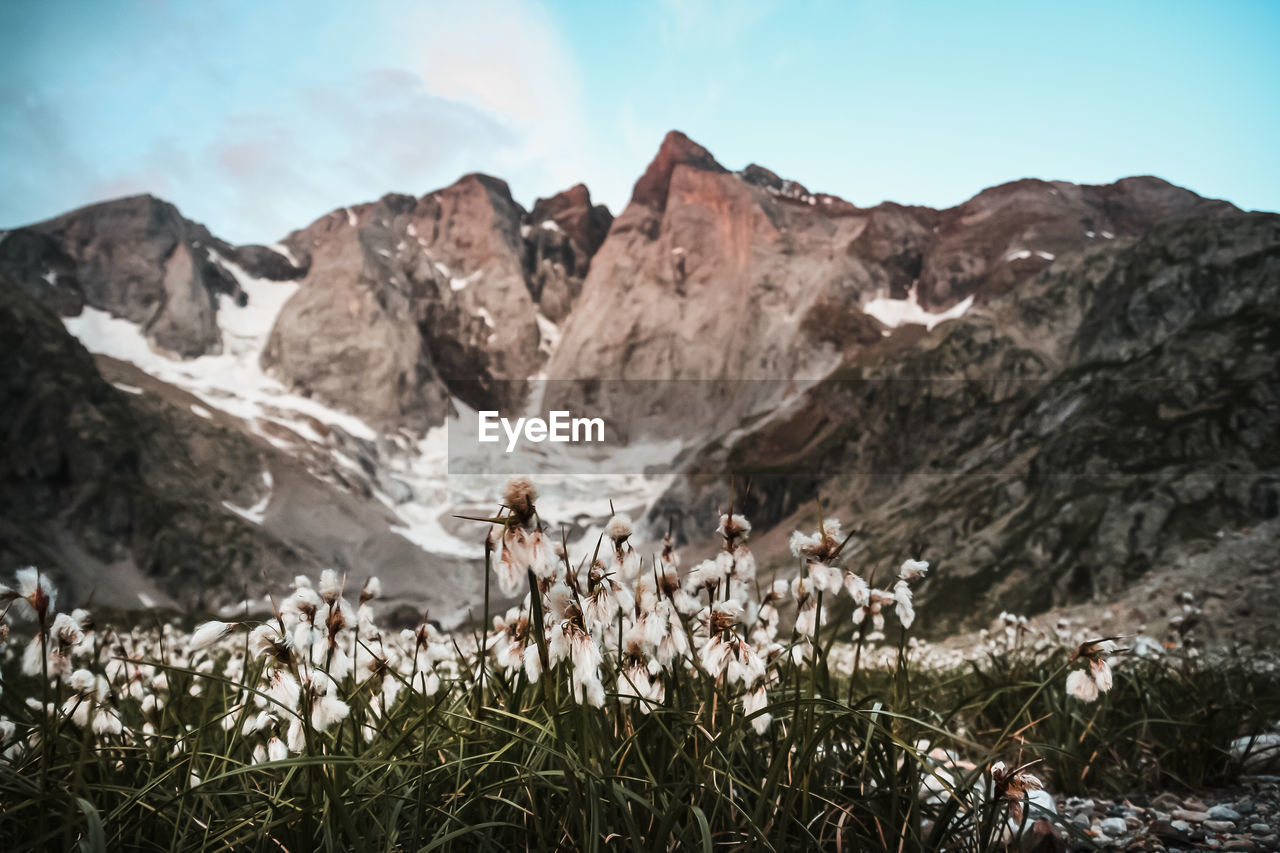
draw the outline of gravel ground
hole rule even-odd
[[[1205,792],[1192,796],[1181,796],[1166,792],[1152,796],[1138,795],[1117,799],[1089,798],[1055,798],[1059,812],[1086,837],[1068,840],[1068,850],[1088,850],[1098,846],[1105,849],[1133,851],[1182,851],[1212,849],[1227,851],[1280,851],[1280,775],[1252,775],[1242,777],[1233,788]]]

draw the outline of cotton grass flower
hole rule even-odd
[[[909,559],[902,564],[899,573],[899,578],[904,581],[910,581],[923,578],[929,568],[929,562],[921,560]]]
[[[331,569],[327,569],[321,572],[318,592],[323,601],[331,605],[337,600],[341,593],[342,585],[342,581],[337,572]]]
[[[768,704],[768,697],[763,681],[753,689],[744,694],[743,701],[743,710],[745,715],[749,717],[764,709]],[[763,713],[751,719],[751,723],[757,734],[762,735],[768,730],[772,720],[771,714]]]
[[[844,576],[844,586],[855,603],[859,607],[864,607],[869,603],[870,593],[870,588],[866,581],[860,576],[853,572],[847,572]]]
[[[527,571],[532,570],[536,578],[549,581],[553,576],[556,564],[551,558],[549,546],[541,531],[528,531],[520,526],[511,526],[506,529],[499,541],[497,571],[500,589],[507,596],[513,595],[524,586]]]
[[[626,513],[618,513],[612,516],[606,528],[606,535],[613,543],[615,547],[620,547],[633,533],[631,518]]]
[[[1083,669],[1076,669],[1068,674],[1066,685],[1067,692],[1082,702],[1091,702],[1096,700],[1100,693],[1109,691],[1113,685],[1112,670],[1106,658],[1116,651],[1115,638],[1100,638],[1083,642],[1072,656],[1070,662],[1083,659],[1087,666]]]
[[[18,617],[34,619],[43,622],[49,612],[54,609],[57,598],[57,591],[49,577],[35,567],[27,567],[14,572],[18,589],[6,591],[5,596],[13,600],[16,606],[13,611]]]
[[[249,649],[254,656],[264,661],[277,666],[291,666],[294,661],[294,652],[292,638],[289,634],[283,633],[275,624],[265,623],[253,629],[249,636]]]
[[[726,550],[733,550],[736,545],[745,542],[751,532],[751,523],[741,514],[721,514],[717,532],[725,542]]]
[[[899,580],[894,587],[893,595],[895,600],[895,611],[904,629],[909,629],[913,624],[915,617],[911,591],[906,580]]]
[[[209,621],[201,624],[194,631],[188,644],[188,651],[195,651],[205,649],[213,645],[224,637],[235,627],[235,623],[228,623],[217,621]]]
[[[535,504],[537,492],[529,478],[520,476],[510,479],[504,488],[503,502],[509,511],[514,522],[521,524],[528,522],[536,513]]]
[[[794,555],[810,562],[828,563],[839,554],[841,525],[837,518],[829,518],[824,520],[817,531],[809,535],[802,534],[799,530],[794,532],[790,540],[790,547]]]
[[[1099,692],[1098,686],[1087,670],[1073,670],[1068,675],[1066,681],[1066,690],[1070,695],[1083,702],[1093,702],[1098,698]]]
[[[862,625],[869,617],[874,630],[878,632],[885,629],[885,618],[882,610],[887,606],[892,606],[898,602],[897,597],[892,593],[876,589],[869,590],[866,604],[853,610],[852,618],[855,625]],[[912,611],[910,619],[914,620],[914,611]]]
[[[1002,760],[991,765],[989,771],[992,781],[994,798],[1009,802],[1010,815],[1016,823],[1022,820],[1023,804],[1030,791],[1043,789],[1043,784],[1039,778],[1025,771],[1029,764],[1014,768],[1007,767]]]

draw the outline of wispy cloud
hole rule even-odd
[[[433,7],[415,14],[413,32],[422,39],[420,68],[424,83],[432,93],[478,109],[511,132],[510,144],[497,151],[497,165],[511,173],[532,172],[545,176],[538,192],[561,188],[582,179],[583,163],[598,154],[583,104],[583,79],[572,55],[546,10],[533,0],[492,0],[485,2]],[[515,186],[533,181],[516,179]]]
[[[26,163],[0,178],[0,187],[48,215],[79,204],[142,191],[164,196],[221,235],[238,242],[273,240],[338,206],[364,201],[392,191],[419,194],[441,187],[468,171],[486,171],[506,178],[523,203],[585,178],[584,165],[595,149],[582,104],[582,78],[551,17],[537,0],[496,0],[469,5],[398,3],[346,10],[346,23],[240,11],[211,20],[200,11],[184,17],[168,6],[157,20],[164,23],[163,45],[182,46],[190,61],[176,62],[170,47],[138,44],[137,62],[165,68],[131,68],[117,90],[83,76],[75,89],[11,85],[0,93],[0,125],[9,139],[0,149]],[[301,44],[310,44],[309,66],[283,65],[260,47],[275,42],[286,56]],[[97,139],[83,135],[87,104],[110,122]],[[202,44],[194,31],[212,28],[218,37]],[[259,30],[267,26],[280,30],[278,42]]]

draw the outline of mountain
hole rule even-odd
[[[478,408],[565,407],[600,415],[635,448],[666,447],[684,477],[642,477],[649,451],[593,462],[596,478],[545,478],[543,516],[570,524],[571,540],[589,543],[614,502],[644,519],[639,532],[653,540],[672,522],[691,559],[705,550],[714,513],[733,501],[756,521],[756,551],[769,570],[789,565],[785,536],[815,522],[818,502],[860,530],[853,559],[879,573],[919,548],[938,566],[920,592],[935,633],[966,626],[1002,609],[1028,610],[1110,594],[1171,560],[1211,558],[1221,534],[1277,515],[1277,323],[1280,216],[1247,213],[1148,176],[1097,187],[1028,179],[994,187],[947,211],[888,203],[863,209],[752,165],[733,172],[682,133],[669,133],[616,221],[581,184],[524,210],[500,179],[475,174],[425,196],[392,195],[332,212],[270,246],[231,246],[148,195],[103,203],[0,236],[5,321],[34,331],[5,347],[7,460],[0,472],[0,558],[39,562],[86,585],[86,565],[126,568],[144,595],[192,608],[236,605],[256,580],[333,564],[356,576],[380,574],[393,602],[460,620],[479,595],[479,530],[452,515],[491,513],[502,477],[449,475],[448,418]]]
[[[261,246],[233,247],[213,237],[203,226],[186,220],[173,205],[145,194],[89,207],[38,224],[9,232],[0,247],[0,270],[40,301],[51,302],[63,315],[77,315],[83,306],[101,309],[139,325],[154,346],[188,358],[220,350],[217,295],[242,298],[236,281],[221,261],[228,259],[256,275],[279,280],[297,278],[303,271]]]
[[[499,180],[473,174],[422,199],[391,195],[371,204],[336,211],[271,247],[227,245],[162,201],[144,195],[100,204],[0,235],[0,287],[5,295],[3,326],[23,331],[5,340],[6,409],[0,421],[8,453],[0,470],[0,561],[43,565],[61,576],[73,595],[128,607],[152,601],[211,610],[259,596],[264,577],[279,581],[319,566],[337,566],[358,578],[378,573],[404,605],[456,620],[480,591],[482,579],[468,559],[480,546],[455,537],[442,474],[445,450],[424,435],[447,416],[456,389],[461,404],[494,405],[507,386],[484,392],[492,378],[520,377],[546,357],[545,337],[557,332],[553,319],[569,311],[611,216],[580,186],[536,203],[532,219]],[[96,363],[74,338],[93,347]]]
[[[1226,213],[1231,205],[1207,200],[1155,178],[1132,178],[1099,188],[1027,179],[987,190],[957,208],[941,211],[888,204],[861,210],[833,196],[817,193],[755,165],[732,173],[686,136],[672,131],[642,178],[588,272],[581,299],[546,370],[548,376],[567,379],[665,380],[657,385],[633,385],[606,411],[634,437],[684,432],[686,425],[678,414],[692,407],[674,380],[767,380],[737,385],[730,403],[715,406],[714,427],[730,430],[748,416],[774,410],[793,383],[818,380],[856,353],[876,347],[903,310],[915,309],[923,321],[983,303],[1051,265],[1057,256],[1144,232],[1158,221]]]
[[[592,207],[585,188],[577,187],[535,205],[536,222],[513,200],[505,182],[483,175],[468,175],[449,187],[419,198],[395,195],[329,215],[283,240],[287,248],[308,253],[312,260],[297,297],[287,304],[263,355],[264,366],[294,388],[302,388],[346,410],[361,412],[375,424],[420,429],[443,422],[451,393],[472,406],[513,405],[523,383],[546,356],[555,320],[571,311],[601,229],[608,230],[608,211]]]

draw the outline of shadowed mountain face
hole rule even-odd
[[[0,477],[0,558],[67,568],[81,558],[139,571],[156,593],[188,606],[239,600],[241,590],[206,592],[218,565],[238,580],[329,564],[414,585],[428,574],[439,581],[405,602],[463,608],[476,588],[457,549],[437,560],[432,543],[454,534],[443,491],[426,486],[427,435],[457,404],[513,411],[528,402],[533,378],[645,380],[603,400],[589,382],[557,384],[544,405],[600,414],[629,439],[678,439],[686,472],[647,512],[653,532],[671,519],[695,550],[730,499],[728,471],[738,474],[736,500],[756,521],[756,552],[783,565],[787,533],[814,524],[817,500],[862,530],[853,559],[882,574],[918,546],[939,565],[921,590],[939,632],[1005,609],[1031,610],[1112,591],[1193,551],[1212,551],[1219,532],[1277,515],[1277,344],[1279,217],[1243,213],[1150,176],[1099,187],[1027,179],[992,188],[947,211],[886,203],[866,210],[751,165],[735,173],[686,136],[670,133],[616,221],[580,184],[525,211],[500,180],[476,174],[421,197],[395,195],[333,212],[271,246],[229,246],[164,202],[143,196],[97,205],[0,236],[7,327],[31,328],[5,344],[6,429],[10,451]],[[84,336],[105,327],[89,348],[136,363],[89,359],[53,317]],[[695,399],[702,386],[669,380],[741,380],[715,401]],[[193,385],[197,379],[233,363],[246,381]],[[98,372],[120,385],[148,385],[144,396],[118,393]]]
[[[255,580],[261,571],[317,564],[223,508],[221,501],[247,506],[256,500],[263,463],[260,451],[237,434],[211,424],[191,412],[118,390],[101,377],[90,354],[66,332],[56,315],[6,278],[0,278],[0,365],[0,435],[4,437],[0,466],[0,558],[7,565],[35,564],[59,573],[73,599],[93,599],[108,606],[136,607],[147,600],[202,608],[242,594],[245,582]]]

